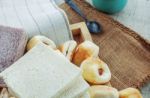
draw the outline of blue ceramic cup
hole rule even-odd
[[[127,3],[127,0],[85,0],[88,2],[96,8],[101,11],[111,14],[116,13],[120,11],[124,8]]]

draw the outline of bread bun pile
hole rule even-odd
[[[82,72],[83,78],[91,84],[96,84],[94,85],[101,84],[99,85],[105,84],[109,82],[111,78],[111,73],[107,64],[102,61],[98,56],[99,52],[99,47],[97,45],[90,41],[85,41],[82,43],[78,45],[77,45],[75,41],[68,41],[63,44],[59,46],[58,47],[58,48],[64,55],[65,56],[73,63],[81,68]]]
[[[68,41],[60,45],[56,48],[56,47],[55,43],[51,40],[43,36],[35,36],[29,41],[27,45],[27,49],[28,51],[34,47],[37,43],[44,43],[50,47],[56,50],[56,52],[61,53],[65,56],[64,57],[68,58],[68,60],[76,65],[81,68],[83,78],[92,86],[89,88],[89,92],[90,98],[142,98],[142,96],[138,90],[134,88],[129,88],[119,91],[115,88],[111,87],[110,83],[111,77],[111,73],[109,68],[107,64],[101,60],[98,56],[99,52],[99,47],[95,44],[94,43],[89,41],[85,41],[82,43],[78,45],[77,44],[75,40]],[[1,93],[0,98],[15,98],[10,96],[8,93],[7,89],[4,88]]]
[[[124,90],[120,91],[119,91],[115,88],[111,87],[110,83],[111,77],[111,73],[109,68],[107,64],[101,60],[98,56],[99,52],[99,47],[95,44],[89,41],[85,41],[82,43],[78,45],[76,44],[73,45],[75,42],[69,41],[65,43],[61,45],[60,45],[58,49],[73,63],[81,68],[83,77],[91,86],[89,89],[90,98],[142,98],[141,94],[140,93],[137,89],[133,88],[128,88]],[[69,50],[69,45],[65,45],[68,43],[70,43],[72,42],[72,47],[70,44],[71,51],[66,51]],[[71,54],[72,55],[67,55],[67,54]],[[70,53],[71,52],[73,53]]]

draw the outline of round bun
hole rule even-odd
[[[122,90],[119,92],[119,96],[121,96],[118,98],[142,98],[142,96],[139,90],[138,90],[134,88],[129,88]]]
[[[90,57],[98,57],[99,51],[99,47],[97,45],[90,41],[86,41],[82,43],[77,47],[73,57],[73,61],[72,62],[77,65],[80,66],[81,63],[86,59]]]
[[[27,51],[28,51],[34,47],[37,43],[42,43],[47,44],[45,45],[52,47],[50,48],[56,49],[56,46],[54,42],[48,38],[44,36],[38,35],[36,37],[35,35],[32,39],[31,37],[31,41],[30,39],[27,45]]]
[[[71,62],[74,54],[74,52],[75,50],[77,45],[76,41],[72,40],[68,41],[58,47],[58,49],[64,54],[62,55],[66,56]]]
[[[9,98],[9,94],[6,88],[3,88],[0,95],[0,98]]]
[[[90,58],[86,59],[86,60],[82,62],[81,66],[82,72],[82,74],[85,80],[89,82],[91,84],[97,84],[95,85],[100,84],[105,84],[109,82],[111,78],[111,73],[106,63],[105,63],[101,60],[98,58]]]
[[[90,96],[90,98],[119,98],[119,95],[118,90],[112,87],[99,85],[97,86],[91,86],[89,90]]]

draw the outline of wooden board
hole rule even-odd
[[[99,46],[100,46],[100,55],[99,53],[100,58],[108,64],[110,69],[112,73],[112,78],[111,82],[112,86],[118,88],[119,90],[122,89],[129,87],[138,87],[140,88],[144,84],[150,80],[150,42],[144,39],[135,32],[132,30],[128,28],[104,14],[98,11],[92,7],[88,4],[83,1],[85,0],[74,0],[84,13],[90,20],[95,20],[99,22],[102,25],[103,31],[101,34],[97,35],[92,34],[92,38],[95,43]],[[82,22],[83,20],[80,16],[75,13],[67,4],[63,4],[61,7],[65,10],[71,23],[75,23]]]

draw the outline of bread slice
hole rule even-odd
[[[90,98],[90,96],[88,92],[87,92],[82,96],[80,98]],[[78,97],[79,98],[79,97]]]
[[[52,98],[58,94],[63,92],[64,89],[67,89],[73,85],[75,80],[81,75],[81,73],[80,69],[75,66],[75,65],[71,63],[59,53],[49,48],[45,45],[41,43],[39,43],[19,60],[7,69],[1,73],[0,72],[0,77],[2,77],[7,85],[12,95],[18,98]]]
[[[69,88],[63,91],[63,93],[58,96],[53,97],[55,98],[79,98],[79,96],[83,95],[86,91],[87,93],[87,91],[89,87],[88,83],[82,78],[82,76],[80,76],[80,78],[76,80],[76,83],[74,84]]]

